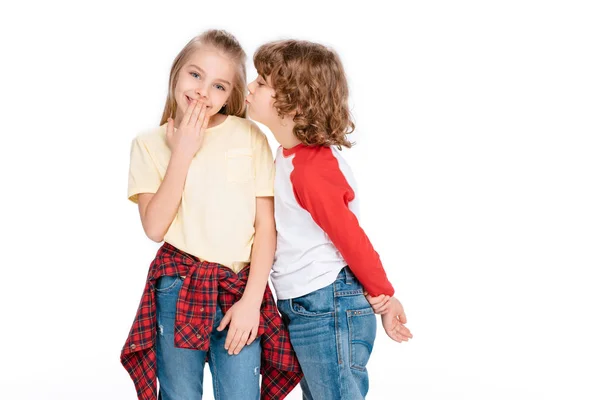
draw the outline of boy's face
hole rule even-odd
[[[248,116],[252,119],[265,125],[272,130],[272,127],[276,125],[280,119],[274,106],[275,98],[274,100],[275,92],[270,84],[270,80],[268,76],[266,79],[259,75],[254,81],[248,84],[249,93],[246,98]]]

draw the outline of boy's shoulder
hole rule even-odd
[[[295,148],[288,150],[281,148],[278,149],[278,158],[282,161],[290,159],[294,174],[297,177],[303,182],[308,183],[324,180],[329,181],[332,175],[336,175],[343,170],[347,168],[347,164],[343,158],[340,151],[336,147],[322,146],[309,146],[300,144]]]
[[[279,151],[281,152],[282,157],[287,158],[292,157],[294,165],[302,166],[303,168],[319,170],[323,168],[336,168],[341,163],[345,163],[340,151],[337,148],[328,146],[312,146],[300,144],[291,149],[285,149],[280,147]]]

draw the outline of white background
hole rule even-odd
[[[425,1],[397,3],[393,8],[385,2],[237,2],[226,1],[150,4],[146,2],[4,2],[0,8],[2,137],[0,147],[1,194],[0,265],[2,269],[0,345],[2,399],[134,399],[134,386],[118,359],[137,307],[149,263],[158,247],[143,235],[136,206],[126,200],[130,141],[141,131],[157,125],[163,109],[171,61],[191,37],[209,28],[225,28],[237,36],[249,55],[248,76],[255,77],[250,55],[265,41],[291,37],[318,41],[333,47],[341,54],[349,78],[352,111],[357,123],[354,149],[344,152],[353,167],[360,187],[362,224],[375,245],[405,307],[414,339],[407,344],[394,344],[380,328],[369,367],[371,382],[370,399],[600,399],[599,278],[593,277],[600,264],[600,122],[600,15],[594,1]],[[207,371],[207,399],[213,398]],[[301,399],[298,389],[288,398]]]

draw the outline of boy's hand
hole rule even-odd
[[[390,303],[390,296],[386,295],[382,295],[375,297],[370,296],[369,294],[365,294],[365,296],[368,301],[376,314],[383,314],[389,311]]]
[[[247,302],[240,300],[231,307],[224,316],[221,322],[217,328],[218,331],[222,331],[231,322],[224,346],[229,355],[238,355],[245,345],[250,345],[256,339],[258,331],[260,319],[260,308],[252,305]]]
[[[408,341],[413,336],[408,328],[404,325],[407,321],[403,307],[399,300],[394,297],[392,297],[389,302],[389,309],[385,314],[381,315],[382,325],[387,335],[393,340],[399,342]]]

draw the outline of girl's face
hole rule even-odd
[[[192,53],[179,72],[174,92],[177,108],[175,120],[176,124],[181,120],[192,100],[196,100],[208,106],[208,115],[212,117],[221,109],[228,99],[232,91],[235,77],[235,65],[230,59],[212,47],[203,46]]]
[[[263,124],[270,128],[281,121],[274,106],[275,98],[274,100],[275,92],[268,82],[268,76],[266,80],[260,74],[255,80],[248,85],[249,93],[246,98],[248,116],[254,120]]]

